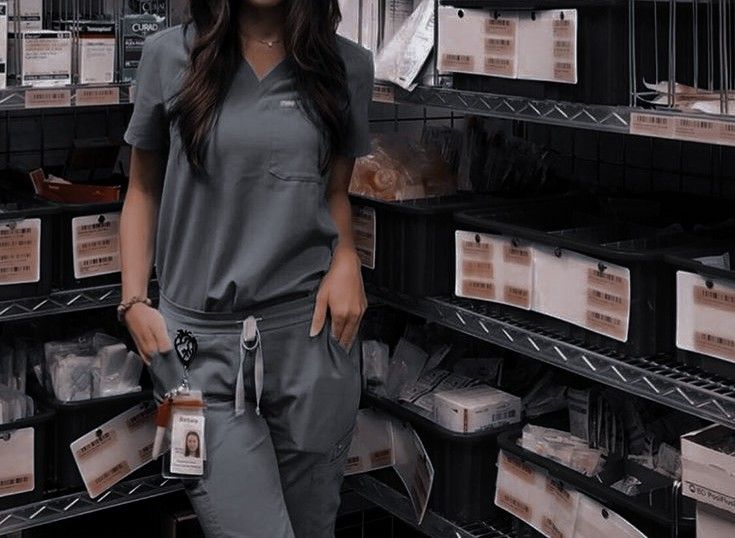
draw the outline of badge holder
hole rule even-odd
[[[163,452],[162,465],[162,477],[172,479],[190,479],[203,476],[204,470],[204,462],[206,458],[205,445],[205,418],[203,412],[205,406],[201,391],[191,390],[189,380],[189,368],[196,355],[197,345],[195,337],[188,331],[179,329],[174,342],[176,354],[184,369],[184,376],[179,386],[165,394],[162,403],[158,406],[156,420],[157,429],[153,449],[153,459],[158,458]]]

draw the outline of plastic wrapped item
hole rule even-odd
[[[14,389],[5,387],[0,387],[0,424],[5,424],[20,420],[34,415],[35,411],[35,407],[33,399],[24,393]]]
[[[385,389],[386,397],[396,400],[404,386],[414,384],[418,379],[428,359],[427,353],[404,338],[402,338],[396,346],[393,357],[390,363],[390,370]]]
[[[363,382],[366,389],[376,394],[381,396],[385,394],[385,385],[388,379],[390,359],[389,348],[387,344],[374,340],[366,340],[362,342],[362,368]]]
[[[117,339],[101,332],[97,331],[84,334],[75,340],[47,342],[44,347],[47,373],[51,388],[57,399],[63,402],[77,401],[123,394],[140,391],[139,380],[143,365],[137,354],[128,351],[125,345]]]
[[[430,0],[422,0],[411,15],[401,26],[391,39],[384,45],[375,59],[375,79],[390,81],[407,90],[413,90],[415,86],[415,80],[420,73],[434,46],[434,3]]]
[[[527,424],[524,428],[522,436],[518,441],[518,445],[527,450],[557,462],[588,476],[595,476],[602,470],[605,460],[601,450],[589,447],[586,441],[565,431]]]
[[[397,201],[435,197],[456,193],[456,179],[440,152],[434,151],[438,140],[434,132],[427,147],[395,135],[377,135],[373,137],[372,152],[368,155],[357,159],[350,185],[349,193],[386,201]]]

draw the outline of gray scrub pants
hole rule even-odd
[[[235,314],[192,311],[173,303],[162,294],[158,305],[173,343],[178,329],[189,330],[197,340],[198,350],[189,370],[190,386],[203,392],[205,403],[205,469],[203,477],[184,481],[184,486],[207,537],[268,538],[325,538],[333,536],[345,463],[355,425],[360,393],[359,341],[347,352],[331,334],[329,319],[320,334],[312,338],[308,335],[314,307],[314,296],[267,307],[256,312]],[[236,416],[234,399],[240,362],[239,348],[242,324],[237,322],[251,314],[256,316],[264,362],[263,390],[260,403],[261,417],[255,413],[254,368],[255,351],[247,351],[243,364],[245,412]],[[185,373],[174,350],[152,355],[149,368],[157,401],[167,391],[179,385]]]

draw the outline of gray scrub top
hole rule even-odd
[[[326,201],[327,174],[322,175],[319,164],[327,148],[325,137],[300,108],[291,61],[288,57],[259,81],[247,60],[242,59],[207,145],[206,175],[193,173],[186,158],[179,132],[166,118],[169,101],[179,87],[188,58],[184,40],[192,40],[194,29],[190,26],[185,37],[182,26],[175,26],[146,38],[139,66],[133,113],[124,138],[130,145],[146,150],[169,151],[156,234],[155,263],[160,292],[173,302],[196,311],[241,311],[314,291],[329,266],[338,235]],[[346,66],[350,97],[349,130],[341,154],[353,158],[370,152],[368,107],[371,100],[374,75],[372,53],[353,42],[338,36],[338,47]]]

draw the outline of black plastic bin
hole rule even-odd
[[[518,446],[517,441],[523,433],[517,429],[500,434],[498,438],[499,448],[548,471],[552,477],[567,484],[611,509],[625,518],[651,538],[663,538],[673,536],[672,529],[677,526],[678,519],[679,536],[694,536],[694,521],[695,501],[682,496],[680,491],[675,489],[674,480],[628,460],[610,459],[597,477],[589,477],[561,464]],[[643,482],[644,491],[634,496],[630,496],[609,487],[629,474],[636,476]]]
[[[540,99],[558,100],[592,104],[625,105],[629,103],[630,88],[628,78],[628,3],[621,0],[610,0],[592,3],[575,1],[563,2],[552,0],[524,0],[518,1],[496,0],[442,0],[440,4],[461,8],[483,9],[491,12],[530,11],[549,9],[577,9],[577,84],[516,79],[457,73],[453,74],[453,85],[457,89]]]
[[[434,467],[435,475],[429,502],[430,509],[456,522],[466,523],[487,519],[500,511],[493,502],[497,472],[496,462],[498,451],[497,439],[499,434],[519,427],[515,424],[470,434],[465,434],[453,432],[410,410],[399,403],[363,393],[363,403],[373,406],[411,424],[419,436]]]
[[[41,500],[46,490],[47,478],[47,459],[49,455],[49,448],[52,441],[52,430],[54,418],[54,412],[40,407],[34,416],[6,424],[0,425],[0,437],[9,432],[20,429],[33,428],[34,432],[33,444],[34,458],[34,489],[28,492],[0,497],[0,510],[6,509],[27,504]],[[2,439],[0,439],[0,458],[2,458]]]
[[[25,219],[36,219],[40,221],[40,233],[38,239],[40,243],[38,264],[39,268],[38,278],[35,282],[19,283],[0,284],[0,300],[46,295],[51,291],[54,262],[53,243],[57,220],[58,209],[50,203],[34,200],[29,197],[18,197],[0,190],[0,237],[7,231],[16,226]],[[10,264],[4,261],[0,267],[0,271],[14,272],[22,263]],[[27,260],[23,260],[23,265],[30,264]],[[7,249],[1,248],[2,252],[7,253]],[[16,236],[13,240],[20,239]]]
[[[453,240],[451,225],[453,212],[469,208],[493,205],[489,197],[476,194],[460,194],[449,196],[399,202],[387,202],[351,194],[352,205],[356,207],[368,207],[375,211],[375,269],[363,266],[363,277],[366,282],[395,291],[416,295],[437,295],[449,293],[452,287],[453,260],[451,255]]]
[[[641,225],[606,220],[595,206],[579,206],[577,201],[551,204],[528,204],[523,207],[500,210],[469,210],[455,214],[458,229],[501,235],[523,244],[532,244],[561,259],[575,253],[591,258],[590,270],[603,279],[609,264],[627,268],[629,272],[629,303],[626,308],[622,299],[623,312],[628,312],[627,339],[624,330],[624,313],[615,319],[609,318],[609,330],[594,331],[575,324],[565,318],[526,311],[511,306],[499,305],[495,309],[512,320],[531,323],[536,327],[580,343],[585,347],[620,353],[631,356],[647,356],[672,349],[673,326],[670,322],[674,306],[671,290],[673,276],[664,269],[663,253],[685,247],[696,239],[689,235],[664,231]],[[606,310],[589,309],[588,316],[605,315]],[[543,278],[537,267],[535,279],[537,283]]]
[[[679,272],[688,273],[695,276],[693,285],[683,285],[687,293],[707,301],[717,309],[717,314],[726,325],[729,321],[730,327],[735,321],[735,269],[706,265],[696,259],[700,258],[728,254],[732,263],[735,263],[735,231],[731,231],[731,240],[707,244],[681,252],[668,254],[665,258],[672,278],[671,295],[678,295],[679,291],[677,281]],[[735,380],[735,334],[725,328],[709,326],[707,332],[701,332],[699,337],[694,337],[694,350],[677,348],[676,357],[681,364],[698,368],[710,373],[726,378],[731,381]],[[678,331],[688,331],[689,327],[678,320],[672,321]],[[676,316],[681,316],[682,312],[677,309]]]
[[[55,450],[53,456],[49,461],[50,466],[49,477],[54,486],[60,490],[85,487],[70,448],[71,443],[121,413],[142,402],[153,398],[151,389],[122,395],[71,402],[61,402],[52,397],[46,396],[47,405],[56,411],[55,429],[53,438]],[[160,471],[160,462],[154,461],[135,471],[128,478],[148,476]]]
[[[104,224],[104,214],[113,213],[121,213],[123,201],[109,203],[93,204],[57,204],[60,210],[57,254],[59,261],[59,271],[56,277],[55,281],[58,286],[65,289],[70,289],[120,283],[121,271],[96,275],[92,273],[88,276],[76,277],[74,269],[73,242],[72,228],[75,217],[96,216],[99,224]]]

